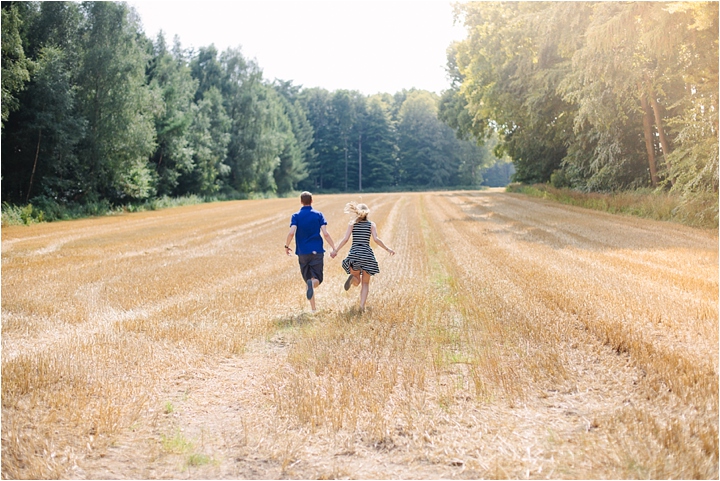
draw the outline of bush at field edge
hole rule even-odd
[[[644,189],[611,193],[583,192],[567,188],[557,188],[547,184],[539,184],[529,185],[514,183],[506,187],[506,192],[517,193],[547,199],[566,204],[617,214],[631,215],[656,220],[677,222],[688,226],[718,229],[718,199],[717,194],[698,194],[690,198],[674,194]]]

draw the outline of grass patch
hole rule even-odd
[[[27,205],[14,205],[7,202],[2,203],[2,226],[19,225],[29,225],[46,222],[79,219],[98,216],[113,215],[129,212],[138,212],[159,210],[174,207],[199,204],[218,200],[214,198],[203,198],[195,195],[183,196],[185,197],[173,198],[165,196],[141,202],[130,203],[125,205],[113,205],[106,200],[93,201],[82,203],[73,203],[63,204],[46,197],[38,197],[33,199]]]
[[[179,197],[164,196],[125,204],[113,204],[106,199],[88,200],[81,202],[71,202],[67,203],[59,202],[55,199],[44,196],[35,197],[27,204],[18,205],[7,202],[2,203],[1,211],[2,226],[21,225],[29,225],[46,222],[80,219],[91,217],[160,210],[169,208],[215,202],[239,200],[257,200],[279,198],[297,197],[300,193],[292,191],[284,194],[266,193],[245,193],[225,194],[205,197],[192,194]]]
[[[161,444],[164,451],[175,454],[183,454],[193,449],[193,445],[192,442],[188,441],[181,432],[177,431],[173,436],[167,436],[161,433]]]
[[[209,464],[213,461],[212,458],[204,454],[198,453],[194,453],[189,456],[187,461],[187,465],[195,467]]]
[[[717,194],[699,194],[690,198],[666,192],[659,192],[645,189],[641,190],[610,193],[587,193],[565,188],[556,188],[548,184],[523,185],[518,183],[509,185],[506,189],[507,192],[524,194],[529,196],[551,200],[565,204],[617,214],[630,215],[655,220],[675,222],[694,227],[709,228],[718,228],[718,199]]]

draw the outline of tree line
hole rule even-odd
[[[198,196],[235,199],[251,193],[283,194],[299,189],[333,192],[414,188],[477,187],[483,182],[482,171],[499,161],[486,146],[458,138],[452,128],[438,117],[439,96],[421,89],[368,96],[352,91],[300,87],[290,81],[266,80],[258,63],[243,56],[239,47],[220,52],[212,45],[195,50],[183,49],[178,37],[170,44],[162,33],[152,40],[143,33],[137,12],[123,2],[2,2],[2,199],[16,204],[37,202],[67,204],[103,201],[115,205],[162,197]]]
[[[499,134],[496,153],[509,155],[516,169],[515,180],[526,183],[545,183],[587,191],[615,191],[624,189],[651,188],[674,191],[688,197],[705,195],[717,205],[718,175],[718,2],[469,2],[456,5],[456,15],[467,27],[468,37],[448,48],[448,67],[453,86],[442,94],[440,116],[462,136],[481,139]]]

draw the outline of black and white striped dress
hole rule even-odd
[[[347,257],[342,261],[342,266],[346,273],[350,275],[350,264],[356,270],[362,269],[372,275],[379,273],[379,267],[373,252],[369,244],[371,233],[371,222],[366,220],[354,224],[352,231],[352,245]]]

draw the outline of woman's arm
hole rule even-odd
[[[386,250],[392,255],[394,255],[395,251],[387,247],[379,237],[378,238],[377,230],[376,226],[374,222],[371,222],[371,233],[374,241],[380,246]]]
[[[347,242],[349,240],[352,233],[353,224],[349,224],[344,237],[330,254],[333,259],[336,256],[338,252]]]

